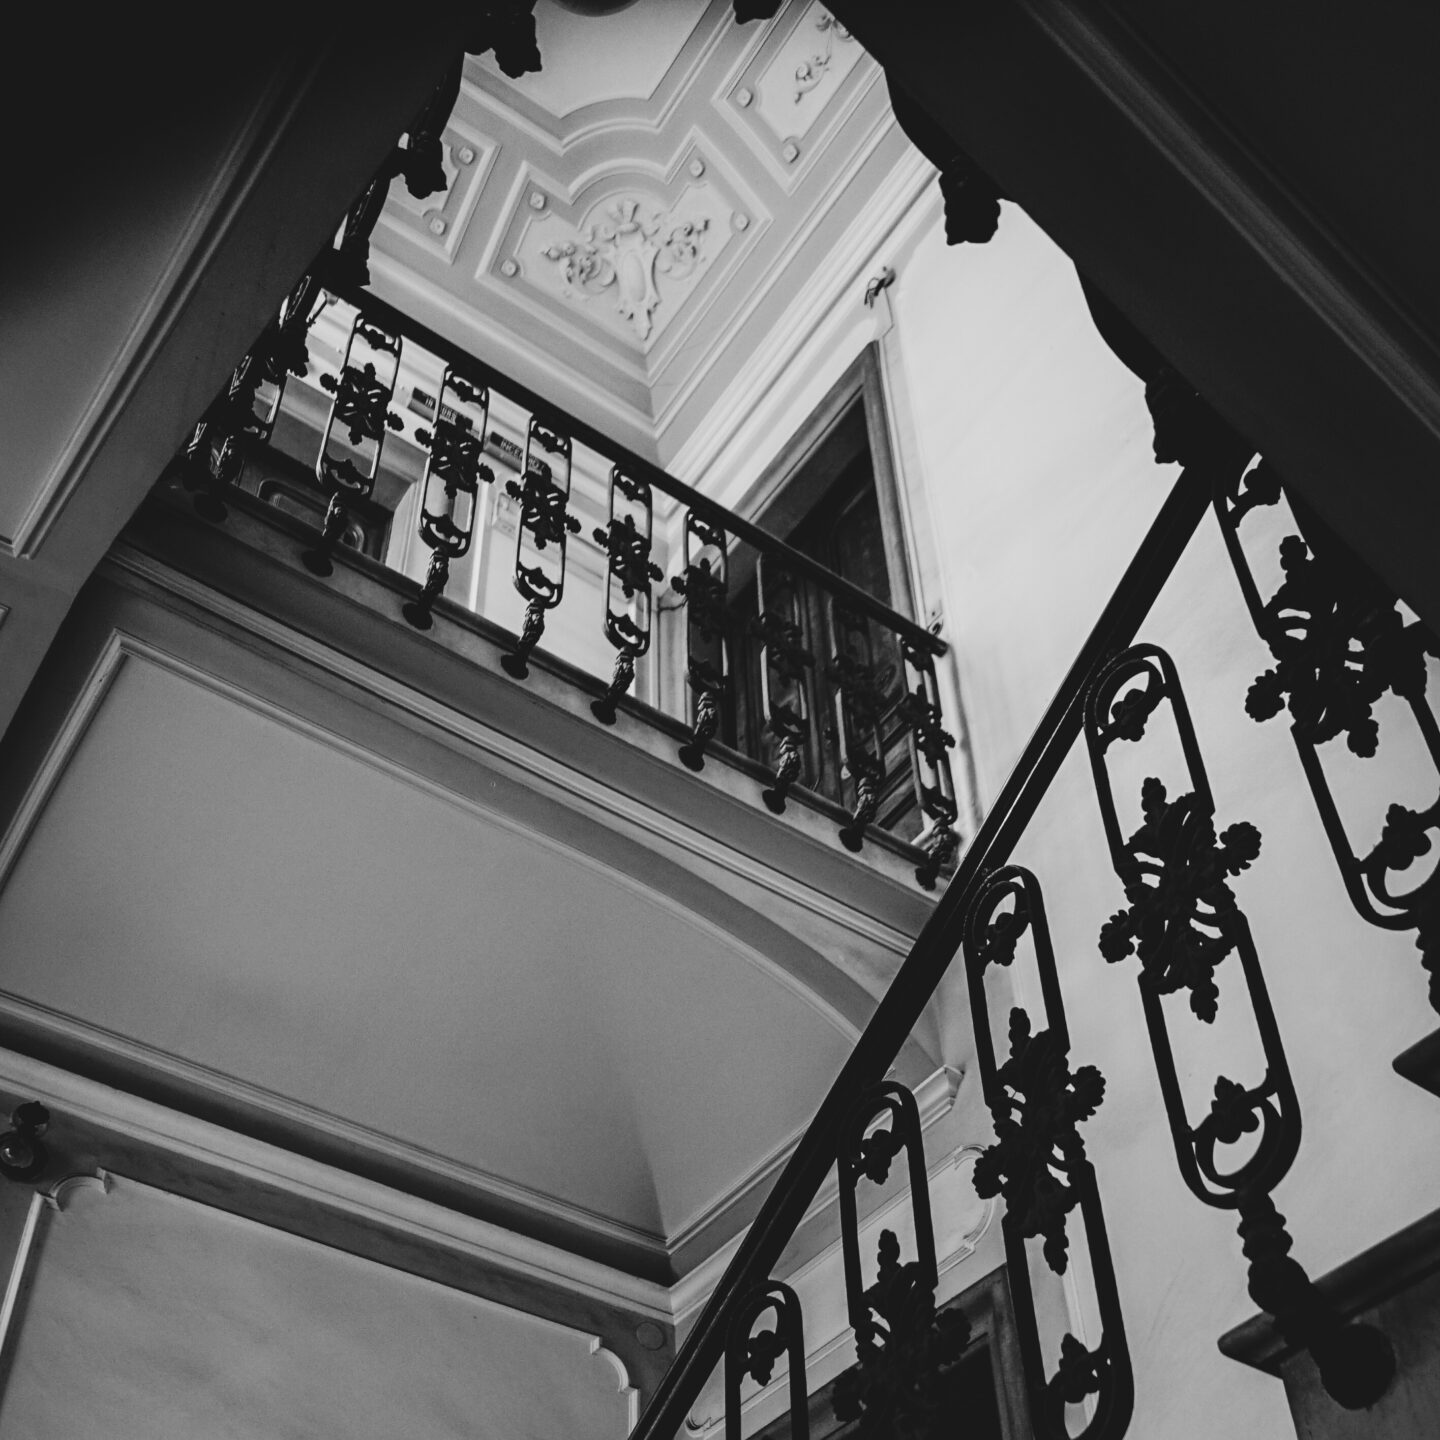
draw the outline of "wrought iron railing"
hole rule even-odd
[[[1103,1101],[1104,1081],[1093,1065],[1071,1066],[1062,979],[1048,933],[1041,877],[1009,861],[1072,747],[1084,736],[1121,907],[1096,938],[1107,961],[1137,960],[1143,1012],[1181,1177],[1202,1204],[1236,1212],[1251,1295],[1289,1342],[1311,1354],[1328,1393],[1347,1407],[1369,1406],[1388,1388],[1395,1358],[1383,1334],[1335,1314],[1299,1264],[1272,1195],[1299,1152],[1300,1108],[1258,948],[1229,881],[1259,859],[1260,834],[1244,821],[1217,831],[1217,806],[1173,659],[1135,638],[1191,536],[1213,505],[1255,625],[1277,663],[1252,686],[1246,708],[1259,721],[1289,710],[1296,747],[1348,891],[1362,917],[1383,928],[1413,929],[1432,980],[1440,963],[1440,868],[1405,887],[1411,863],[1431,852],[1440,829],[1440,799],[1416,809],[1395,801],[1368,849],[1344,827],[1318,747],[1341,734],[1357,757],[1376,753],[1376,703],[1389,692],[1405,703],[1440,782],[1440,732],[1426,698],[1427,658],[1440,657],[1437,640],[1290,494],[1297,531],[1279,549],[1284,580],[1265,596],[1242,540],[1247,515],[1286,493],[1272,469],[1182,386],[1167,395],[1165,450],[1182,437],[1184,469],[901,968],[772,1189],[634,1431],[634,1440],[672,1440],[717,1364],[725,1368],[727,1437],[739,1437],[743,1382],[767,1383],[782,1356],[789,1356],[792,1436],[808,1434],[801,1303],[772,1273],[831,1168],[838,1168],[846,1292],[858,1361],[835,1388],[836,1411],[871,1435],[929,1432],[934,1394],[967,1346],[964,1319],[935,1305],[937,1270],[921,1136],[914,1098],[886,1075],[951,963],[961,958],[968,980],[982,1083],[998,1138],[975,1168],[977,1191],[1005,1197],[1003,1227],[1033,1425],[1041,1440],[1118,1440],[1128,1427],[1136,1389],[1097,1180],[1080,1128]],[[517,509],[514,576],[527,610],[502,664],[522,681],[565,589],[576,446],[587,447],[608,466],[607,512],[595,535],[606,560],[598,625],[615,663],[592,705],[598,723],[612,723],[652,645],[663,568],[655,563],[657,493],[679,504],[673,593],[683,602],[688,733],[680,758],[698,769],[714,745],[732,672],[729,595],[737,546],[759,556],[752,638],[761,648],[763,704],[775,756],[763,798],[775,810],[804,778],[799,759],[821,695],[835,706],[853,802],[840,837],[856,847],[871,819],[890,744],[880,721],[905,725],[916,801],[927,822],[922,881],[932,884],[956,851],[956,809],[934,661],[945,648],[922,628],[357,288],[376,205],[369,191],[345,225],[339,249],[304,280],[197,427],[174,472],[202,514],[219,521],[244,480],[246,456],[272,443],[288,378],[308,374],[305,340],[328,291],[349,306],[342,361],[330,371],[314,466],[299,469],[316,524],[304,560],[323,575],[347,546],[372,550],[395,512],[374,498],[387,436],[406,425],[390,408],[405,346],[423,349],[438,367],[413,522],[430,560],[403,607],[410,625],[432,625],[452,568],[473,543],[480,497],[506,458]],[[1209,1111],[1194,1117],[1180,1090],[1165,995],[1185,994],[1196,1022],[1211,1023],[1221,1003],[1216,971],[1226,964],[1239,982],[1264,1051],[1264,1075],[1251,1085],[1217,1074]],[[1093,1346],[1067,1332],[1047,1352],[1029,1282],[1030,1243],[1062,1275],[1082,1247],[1100,1326]],[[1140,826],[1127,835],[1111,763],[1168,714],[1185,770],[1175,795],[1156,777],[1140,787]],[[857,1189],[881,1182],[904,1156],[916,1252],[906,1260],[894,1231],[881,1233],[876,1282],[863,1284]],[[1034,1004],[1010,1008],[1007,1058],[998,1058],[986,976],[995,967],[1032,967]],[[807,652],[792,595],[800,575],[830,597],[839,644],[826,658]],[[876,627],[893,641],[904,693],[886,692],[872,638]],[[1435,1085],[1440,1030],[1396,1065]],[[498,396],[525,418],[512,436],[490,414]]]
[[[603,569],[590,632],[610,656],[608,682],[590,707],[598,723],[612,725],[653,649],[661,609],[680,622],[683,686],[660,674],[651,688],[690,728],[678,758],[697,771],[725,734],[740,686],[751,685],[765,726],[748,751],[770,771],[761,797],[778,814],[795,788],[822,788],[846,809],[838,838],[856,852],[877,821],[922,852],[916,878],[929,889],[954,861],[959,813],[936,666],[945,642],[805,554],[674,478],[351,282],[332,258],[301,283],[196,429],[173,470],[200,514],[219,523],[237,494],[247,490],[316,525],[302,558],[313,574],[326,575],[347,550],[395,556],[402,524],[429,558],[402,615],[412,627],[430,629],[455,571],[485,526],[486,496],[497,489],[513,509],[514,545],[510,573],[526,607],[501,666],[520,682],[567,592],[575,543],[594,539]],[[581,473],[604,476],[603,522],[583,535],[574,486]],[[809,626],[794,602],[799,585],[823,600],[824,624]],[[736,604],[736,574],[754,575],[758,607],[748,615]],[[806,768],[807,739],[830,752],[828,764]],[[675,503],[658,517],[657,496]]]
[[[1440,799],[1423,811],[1392,805],[1379,841],[1363,860],[1340,828],[1313,745],[1348,728],[1356,754],[1375,753],[1371,707],[1387,689],[1407,701],[1440,778],[1434,716],[1425,700],[1426,656],[1440,656],[1435,639],[1297,503],[1303,531],[1282,544],[1285,585],[1263,601],[1236,534],[1246,509],[1280,500],[1278,480],[1252,449],[1210,420],[1196,430],[1204,436],[958,867],[949,886],[769,1196],[634,1432],[634,1440],[671,1440],[715,1365],[724,1361],[732,1404],[748,1354],[733,1329],[754,1323],[773,1270],[831,1167],[840,1166],[843,1248],[858,1363],[836,1395],[847,1417],[873,1420],[872,1434],[925,1429],[924,1395],[933,1395],[963,1340],[933,1303],[935,1271],[923,1164],[911,1178],[918,1255],[902,1265],[893,1232],[882,1235],[877,1284],[861,1282],[853,1185],[859,1173],[883,1180],[891,1157],[920,1143],[903,1092],[884,1078],[950,964],[961,957],[968,976],[982,1084],[998,1136],[974,1171],[977,1192],[1006,1199],[1002,1225],[1035,1434],[1045,1440],[1118,1440],[1133,1413],[1134,1381],[1096,1176],[1078,1127],[1100,1106],[1105,1083],[1093,1065],[1071,1066],[1062,990],[1037,877],[1008,860],[1070,749],[1084,735],[1114,869],[1126,903],[1098,936],[1107,961],[1138,955],[1142,1003],[1182,1179],[1202,1203],[1237,1212],[1251,1295],[1292,1344],[1311,1353],[1328,1393],[1347,1408],[1370,1406],[1387,1388],[1396,1363],[1387,1338],[1371,1326],[1342,1321],[1290,1254],[1292,1242],[1271,1196],[1299,1151],[1300,1110],[1254,940],[1227,880],[1257,859],[1261,837],[1245,822],[1216,833],[1215,804],[1173,660],[1157,647],[1132,642],[1207,508],[1214,506],[1258,626],[1278,665],[1256,681],[1247,708],[1262,720],[1289,704],[1297,746],[1359,913],[1379,925],[1413,928],[1432,975],[1439,870],[1398,895],[1386,879],[1426,851],[1440,825]],[[1252,1086],[1218,1076],[1209,1112],[1193,1118],[1181,1095],[1162,996],[1183,990],[1200,1022],[1215,1018],[1215,970],[1233,954],[1264,1049],[1266,1073]],[[1026,1243],[1043,1242],[1043,1262],[1059,1275],[1070,1265],[1070,1215],[1079,1214],[1101,1333],[1092,1347],[1067,1332],[1048,1357],[1042,1348]],[[1111,747],[1143,743],[1149,721],[1167,708],[1180,735],[1188,787],[1172,798],[1157,778],[1143,787],[1140,830],[1125,835],[1106,763]],[[998,1060],[985,978],[988,968],[1024,963],[1038,976],[1036,1007],[1010,1010],[1007,1059]],[[787,1313],[777,1334],[792,1348],[795,1318]]]

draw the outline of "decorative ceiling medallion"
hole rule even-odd
[[[637,197],[622,197],[607,205],[600,220],[587,226],[579,239],[550,244],[540,253],[557,265],[566,285],[565,295],[585,301],[602,296],[613,301],[616,311],[629,322],[642,342],[649,339],[653,329],[653,314],[661,302],[656,275],[664,275],[680,283],[694,275],[706,258],[703,249],[711,225],[708,216],[685,220],[650,206]]]
[[[545,71],[514,82],[472,58],[445,136],[448,188],[420,205],[408,203],[397,184],[380,229],[377,262],[390,297],[408,296],[422,318],[509,368],[510,373],[645,454],[679,448],[706,413],[702,399],[732,380],[756,334],[810,278],[865,200],[850,188],[865,165],[877,182],[886,172],[871,159],[882,145],[893,161],[900,156],[879,67],[817,0],[788,0],[770,25],[737,26],[730,0],[641,0],[609,21],[581,21],[543,0]]]
[[[704,158],[695,177],[696,152],[689,148],[672,162],[667,180],[626,169],[598,177],[569,203],[539,173],[521,177],[509,222],[491,263],[504,275],[512,262],[511,293],[518,286],[526,305],[546,312],[577,336],[582,329],[618,359],[641,362],[645,372],[659,364],[688,329],[718,280],[721,256],[726,273],[743,241],[732,220],[739,196],[710,155]],[[537,188],[548,190],[545,209],[532,211],[525,198]]]

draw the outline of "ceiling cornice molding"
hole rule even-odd
[[[669,123],[691,83],[723,42],[743,36],[740,64],[763,42],[764,28],[752,37],[733,25],[732,0],[711,0],[650,97],[599,101],[555,119],[553,126],[545,123],[546,112],[526,99],[518,87],[478,60],[466,63],[473,72],[462,77],[461,95],[552,149],[557,156],[603,136],[627,132],[658,134]]]
[[[556,1229],[585,1232],[634,1250],[648,1251],[662,1264],[668,1253],[662,1237],[442,1155],[207,1066],[0,990],[0,1018],[33,1034],[40,1034],[70,1050],[103,1059],[107,1068],[133,1077],[137,1083],[160,1083],[167,1091],[196,1098],[230,1115],[261,1114],[279,1121],[288,1131],[314,1135],[337,1149],[357,1150],[400,1171],[431,1176],[553,1221]]]
[[[808,318],[807,331],[815,322],[808,314],[823,307],[826,298],[833,304],[844,287],[840,277],[850,273],[899,217],[889,202],[899,203],[912,187],[919,188],[934,169],[910,146],[903,161],[889,172],[876,194],[869,198],[859,218],[830,251],[824,262],[803,285],[784,316],[771,326],[760,353],[771,347],[788,348],[792,341],[787,327],[801,317]],[[900,133],[886,106],[842,172],[831,183],[822,202],[814,206],[804,223],[770,264],[768,284],[755,288],[744,305],[734,312],[713,345],[714,354],[722,355],[733,346],[744,327],[774,298],[802,250],[829,218],[833,203],[887,139]],[[698,366],[664,406],[656,421],[656,443],[660,446],[679,413],[704,385],[708,374]],[[720,397],[707,408],[711,419],[728,410],[728,398]],[[751,375],[756,361],[753,353],[747,357],[742,374]]]
[[[627,446],[657,461],[680,446],[720,385],[744,365],[772,313],[816,271],[830,269],[829,242],[861,208],[856,181],[889,181],[876,157],[900,153],[881,68],[840,30],[820,30],[824,8],[801,0],[774,25],[740,30],[724,4],[712,4],[690,40],[704,32],[704,43],[675,57],[659,90],[664,104],[612,101],[606,125],[562,145],[548,132],[538,103],[519,104],[521,90],[472,67],[457,115],[486,161],[457,176],[454,195],[430,214],[392,198],[373,267],[378,287],[422,310],[426,323],[497,360],[523,383],[617,435]],[[637,199],[644,209],[703,227],[698,263],[666,275],[647,273],[642,302],[622,291],[614,272],[563,274],[542,253],[558,244],[619,268],[623,246],[585,233],[611,199]],[[837,42],[845,56],[791,105],[791,71],[812,37],[815,51]],[[652,260],[662,240],[646,238]]]
[[[0,1049],[0,1084],[15,1092],[39,1097],[55,1108],[165,1151],[216,1166],[240,1177],[375,1223],[426,1246],[439,1246],[510,1273],[544,1282],[595,1302],[625,1305],[664,1323],[672,1319],[673,1305],[667,1287],[348,1172],[114,1088],[10,1050]]]
[[[694,432],[668,466],[680,478],[727,504],[734,482],[717,476],[729,451],[733,452],[742,433],[752,481],[757,475],[755,441],[769,423],[769,411],[787,391],[782,377],[804,369],[806,355],[824,347],[830,333],[855,322],[849,303],[865,269],[877,261],[881,246],[903,249],[923,227],[937,220],[939,202],[930,189],[936,172],[918,151],[911,148],[832,252],[832,264],[812,276],[772,327],[766,342],[754,352],[741,375],[710,408],[707,420]],[[678,505],[666,498],[657,502],[657,519],[666,518]],[[855,357],[833,358],[837,373]]]

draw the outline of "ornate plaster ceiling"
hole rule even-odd
[[[737,25],[728,0],[641,0],[616,15],[586,18],[541,0],[536,15],[544,70],[514,82],[487,59],[470,61],[446,138],[447,191],[419,202],[396,183],[376,238],[373,271],[377,289],[420,318],[627,443],[663,461],[676,453],[744,348],[753,348],[754,318],[773,325],[785,299],[825,256],[867,187],[856,178],[902,146],[878,67],[820,4],[797,0],[770,23]]]

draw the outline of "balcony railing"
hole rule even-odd
[[[303,563],[322,577],[350,550],[381,561],[415,581],[402,618],[417,629],[430,630],[438,607],[461,606],[506,628],[511,639],[503,670],[523,683],[535,650],[545,648],[607,682],[589,708],[607,726],[634,694],[689,728],[678,758],[697,771],[716,745],[739,744],[768,774],[760,797],[777,814],[798,789],[844,808],[838,838],[856,852],[873,826],[917,851],[916,879],[928,889],[954,864],[958,810],[935,660],[947,650],[940,639],[800,551],[691,488],[342,277],[307,277],[198,426],[170,476],[192,494],[198,513],[219,522],[240,493],[255,497],[315,527]],[[735,723],[742,706],[761,715],[760,729]]]
[[[966,1347],[964,1322],[933,1304],[938,1275],[916,1102],[886,1075],[950,965],[960,958],[968,981],[983,1088],[998,1138],[975,1168],[977,1190],[1005,1198],[1003,1230],[1034,1432],[1045,1440],[1120,1440],[1132,1417],[1134,1381],[1097,1178],[1079,1129],[1101,1103],[1104,1082],[1092,1065],[1071,1066],[1063,990],[1046,922],[1041,878],[1009,861],[1066,758],[1083,735],[1121,908],[1098,936],[1105,959],[1135,958],[1148,1036],[1181,1176],[1199,1203],[1236,1213],[1251,1294],[1292,1346],[1309,1352],[1330,1395],[1352,1409],[1371,1405],[1387,1390],[1396,1361],[1384,1335],[1338,1316],[1297,1261],[1272,1195],[1299,1152],[1300,1106],[1256,943],[1228,880],[1258,859],[1260,834],[1243,821],[1219,831],[1202,748],[1171,656],[1135,639],[1193,533],[1213,506],[1257,630],[1276,660],[1246,700],[1256,721],[1284,712],[1350,899],[1372,925],[1414,930],[1426,970],[1440,974],[1440,867],[1415,880],[1409,870],[1440,836],[1440,800],[1416,810],[1394,802],[1371,845],[1350,834],[1330,792],[1320,745],[1343,735],[1355,756],[1374,754],[1380,697],[1400,697],[1440,778],[1440,733],[1425,695],[1427,663],[1440,644],[1281,484],[1268,465],[1177,382],[1166,394],[1186,467],[845,1065],[772,1189],[634,1432],[634,1440],[672,1440],[717,1364],[725,1366],[727,1440],[739,1440],[742,1388],[789,1353],[792,1435],[807,1435],[804,1317],[795,1294],[772,1274],[831,1168],[838,1169],[845,1284],[859,1362],[836,1388],[836,1406],[871,1434],[929,1433],[937,1387]],[[614,660],[591,709],[608,724],[640,681],[689,726],[680,758],[698,769],[717,740],[734,671],[731,597],[740,571],[756,575],[763,711],[775,750],[764,798],[777,811],[807,778],[796,765],[809,729],[833,712],[850,811],[840,838],[855,849],[877,812],[898,732],[908,749],[914,809],[923,816],[921,881],[932,885],[956,852],[956,809],[934,661],[945,649],[934,637],[818,565],[364,293],[354,256],[379,208],[368,191],[345,227],[340,249],[303,282],[195,430],[174,474],[214,521],[243,493],[313,520],[304,563],[323,576],[350,546],[413,573],[403,618],[421,629],[456,598],[450,586],[469,557],[468,598],[496,595],[497,569],[474,560],[485,492],[513,501],[513,585],[524,603],[503,666],[519,682],[563,611],[579,524],[577,479],[603,488],[591,532],[602,559],[590,618]],[[1263,1075],[1249,1086],[1219,1074],[1209,1110],[1196,1118],[1181,1093],[1172,1031],[1185,1017],[1163,999],[1183,992],[1195,1019],[1213,1020],[1220,1000],[1215,972],[1227,963],[1263,1051]],[[1091,1346],[1067,1332],[1047,1346],[1029,1280],[1031,1242],[1058,1275],[1074,1260],[1088,1273],[1099,1330]],[[863,1283],[856,1191],[885,1179],[897,1158],[908,1168],[915,1256],[884,1232],[875,1284]],[[1127,834],[1113,761],[1164,716],[1180,744],[1174,795],[1156,778],[1140,787],[1140,827]],[[1247,515],[1290,498],[1295,531],[1280,548],[1284,578],[1265,595],[1243,541]],[[1008,1013],[1009,1057],[999,1060],[985,976],[995,967],[1030,966],[1032,1003]],[[814,654],[790,597],[800,575],[827,596],[833,649]],[[1440,1093],[1440,1030],[1398,1058],[1396,1068]],[[679,676],[664,674],[664,603],[674,598]],[[286,426],[313,446],[305,456],[281,434]],[[395,408],[400,393],[424,423]]]

